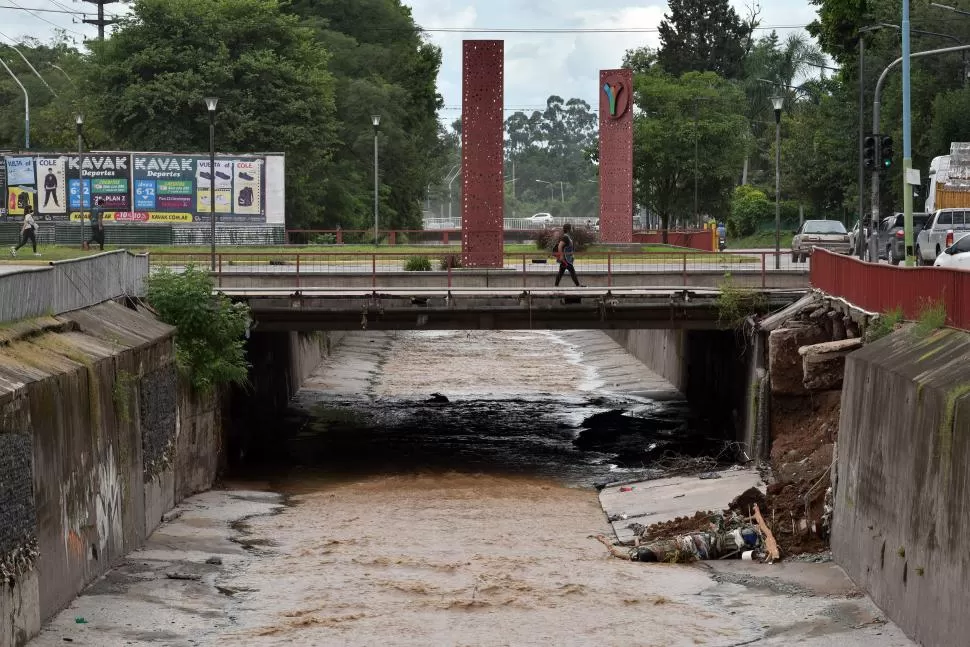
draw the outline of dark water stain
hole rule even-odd
[[[447,404],[417,399],[324,398],[311,393],[302,393],[261,444],[246,457],[247,468],[272,481],[289,480],[299,473],[324,473],[336,480],[370,475],[452,471],[534,476],[554,479],[575,486],[589,486],[651,474],[651,465],[659,458],[673,454],[693,457],[719,454],[724,444],[710,433],[703,419],[693,414],[684,401],[653,401],[595,394],[587,398],[538,397],[534,398],[452,398]]]

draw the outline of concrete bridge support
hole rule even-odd
[[[750,399],[757,397],[752,381],[754,374],[750,366],[755,359],[754,347],[746,343],[743,334],[730,330],[629,330],[606,330],[607,334],[634,356],[674,385],[726,440],[742,442],[748,455],[754,459],[753,425],[748,424],[752,410]]]

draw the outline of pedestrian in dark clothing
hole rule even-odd
[[[16,256],[19,249],[27,244],[29,240],[32,244],[33,250],[35,257],[40,255],[37,251],[36,231],[37,225],[32,215],[33,209],[28,203],[24,208],[24,220],[21,231],[21,242],[15,247],[11,247],[11,255]]]
[[[92,210],[91,215],[91,239],[86,243],[86,248],[90,248],[91,243],[98,243],[102,252],[104,249],[104,231],[103,212],[104,202],[102,198],[96,199],[96,209]]]
[[[563,233],[557,245],[555,254],[559,263],[559,270],[554,284],[558,287],[565,272],[568,271],[572,280],[577,287],[585,287],[579,281],[574,266],[574,244],[570,234],[572,229],[571,225],[567,223],[563,225]]]

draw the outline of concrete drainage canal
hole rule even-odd
[[[876,645],[911,645],[831,563],[808,560],[770,566],[740,559],[694,561],[698,552],[729,549],[724,537],[736,537],[734,557],[765,549],[750,512],[765,494],[757,470],[743,469],[731,412],[693,410],[672,387],[601,332],[582,331],[351,333],[309,377],[286,409],[249,420],[251,433],[233,443],[233,467],[220,489],[192,498],[110,577],[111,586],[96,585],[57,617],[32,644],[233,645],[590,645]],[[700,509],[720,513],[702,541],[696,520],[681,518],[667,527],[670,537],[691,537],[690,545],[670,545],[678,559],[656,558],[647,529]],[[727,504],[748,490],[729,512]]]

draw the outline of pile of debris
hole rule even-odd
[[[677,563],[730,558],[773,562],[780,559],[780,550],[772,532],[761,515],[760,504],[765,503],[764,495],[754,487],[735,499],[724,513],[698,512],[692,517],[685,517],[648,526],[633,523],[629,526],[635,533],[635,540],[623,543],[612,543],[602,535],[595,536],[615,557],[632,561]]]

